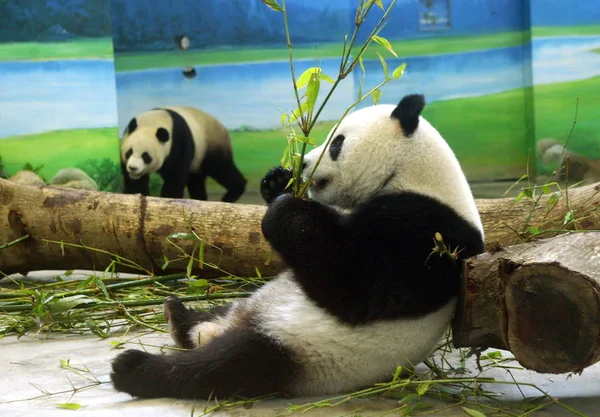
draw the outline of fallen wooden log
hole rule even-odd
[[[169,199],[112,193],[24,185],[0,179],[0,245],[28,235],[27,239],[0,251],[0,271],[5,274],[22,273],[38,270],[62,270],[79,269],[103,271],[108,268],[117,272],[152,273],[157,274],[187,271],[189,260],[184,254],[191,254],[194,250],[197,258],[200,247],[199,241],[187,239],[167,239],[171,234],[195,232],[205,243],[203,268],[196,261],[190,270],[195,274],[207,277],[231,274],[239,276],[255,276],[257,268],[264,275],[273,275],[283,269],[282,261],[272,253],[269,245],[262,236],[260,224],[265,207],[247,205],[177,199]],[[220,269],[211,268],[209,264],[218,265]],[[163,270],[166,258],[170,261]],[[115,263],[116,256],[123,257]]]
[[[219,264],[222,270],[238,276],[254,276],[257,268],[264,275],[273,275],[285,268],[283,262],[274,254],[262,236],[260,224],[267,206],[235,204],[190,200],[180,200],[39,186],[30,186],[0,179],[0,246],[28,234],[26,241],[0,251],[0,271],[7,274],[37,270],[88,269],[104,270],[109,266],[118,272],[140,272],[129,263],[114,263],[114,253],[152,273],[185,271],[188,267],[187,260],[170,262],[164,271],[165,258],[175,259],[185,251],[191,254],[198,242],[178,239],[171,243],[165,239],[173,233],[188,233],[192,230],[207,243],[205,247],[205,261]],[[570,210],[574,220],[570,223],[584,229],[600,229],[600,183],[569,190],[568,197],[562,195],[550,209],[552,195],[544,195],[536,206],[531,199],[521,199],[516,205],[513,198],[489,199],[476,199],[486,234],[486,248],[490,248],[518,243],[526,223],[540,230],[549,230],[541,237],[550,237],[563,227],[565,217]],[[191,272],[204,277],[223,275],[224,271],[216,271],[207,265],[201,268],[195,262]],[[70,244],[82,245],[88,248],[75,247]]]

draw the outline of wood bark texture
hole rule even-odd
[[[37,270],[88,269],[104,270],[114,259],[109,253],[124,257],[154,273],[163,273],[164,256],[173,260],[182,252],[166,240],[169,234],[193,231],[210,245],[205,246],[206,260],[218,264],[224,271],[236,275],[254,276],[256,267],[264,275],[272,275],[284,269],[284,264],[272,251],[262,236],[260,225],[266,206],[162,198],[26,185],[0,179],[0,246],[28,234],[28,240],[0,251],[0,271],[7,274]],[[563,220],[569,208],[574,214],[577,226],[582,229],[600,229],[600,183],[569,190],[568,201],[564,194],[549,210],[549,195],[544,195],[536,205],[529,199],[523,199],[516,204],[514,198],[476,199],[485,231],[487,249],[518,243],[525,223],[542,230],[558,230],[564,227]],[[192,273],[207,277],[224,274],[206,266],[201,269],[195,264]],[[70,244],[78,244],[105,251],[104,253],[55,244],[47,241],[60,241]],[[185,271],[188,265],[185,261],[170,263],[166,272]],[[195,242],[179,240],[173,241],[189,253],[196,247]],[[115,271],[133,272],[130,266],[115,264]],[[551,237],[555,232],[547,232],[542,237]]]
[[[463,288],[453,326],[453,342],[456,347],[497,348],[509,350],[524,367],[543,373],[556,373],[579,372],[584,368],[600,360],[600,232],[586,232],[563,235],[548,239],[520,244],[489,252],[468,259],[464,264]]]
[[[0,179],[0,246],[26,235],[30,236],[23,241],[0,250],[0,271],[5,274],[20,273],[38,270],[90,269],[102,271],[113,264],[115,271],[141,273],[129,264],[113,263],[116,254],[154,274],[160,274],[186,271],[189,259],[170,262],[165,270],[161,268],[166,259],[173,260],[182,257],[182,250],[189,254],[195,249],[198,257],[199,244],[196,240],[166,239],[170,234],[194,232],[207,243],[204,249],[204,262],[217,264],[223,271],[194,263],[192,273],[206,277],[227,275],[256,276],[255,267],[264,275],[274,275],[284,267],[261,234],[261,223],[264,207],[247,205],[160,198],[48,187],[29,186]],[[70,244],[83,245],[94,250],[76,247]],[[66,242],[62,245],[50,242]]]

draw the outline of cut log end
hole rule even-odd
[[[498,348],[509,350],[524,367],[542,373],[559,373],[578,372],[600,360],[600,271],[598,267],[600,256],[600,234],[592,232],[566,235],[542,241],[513,246],[495,253],[486,253],[465,261],[463,291],[453,326],[453,342],[456,347]]]
[[[500,277],[504,288],[504,302],[501,306],[501,327],[508,348],[526,368],[533,369],[543,373],[555,373],[578,372],[597,360],[599,349],[597,344],[600,333],[600,301],[598,295],[598,283],[592,281],[587,277],[558,263],[534,264],[519,266],[510,275]]]

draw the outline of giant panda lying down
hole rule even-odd
[[[172,337],[179,346],[194,350],[158,356],[137,350],[126,350],[113,361],[111,378],[116,389],[137,397],[220,398],[236,395],[249,397],[272,393],[288,396],[322,395],[354,390],[391,379],[398,366],[408,367],[423,360],[442,338],[453,316],[460,280],[460,270],[443,257],[429,256],[434,246],[434,233],[440,232],[448,246],[461,249],[460,257],[470,257],[483,251],[483,230],[472,194],[455,156],[436,129],[420,116],[425,104],[422,95],[408,95],[397,105],[377,105],[356,111],[344,119],[316,171],[309,193],[310,200],[299,200],[281,192],[290,174],[281,168],[270,171],[261,184],[261,192],[268,202],[272,199],[262,223],[264,235],[290,268],[247,298],[203,313],[187,309],[175,296],[167,299],[164,306]],[[310,174],[322,150],[321,146],[305,156],[304,175]]]

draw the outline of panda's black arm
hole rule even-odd
[[[303,201],[287,196],[278,197],[269,208],[263,222],[263,233],[294,272],[295,277],[311,299],[344,322],[358,324],[379,319],[418,316],[438,309],[456,295],[459,287],[459,268],[445,258],[436,255],[429,257],[434,247],[434,233],[442,233],[445,243],[462,250],[461,255],[467,257],[484,250],[480,232],[449,208],[436,201],[423,196],[406,194],[378,197],[364,204],[350,215],[344,215],[331,208],[312,201]]]

